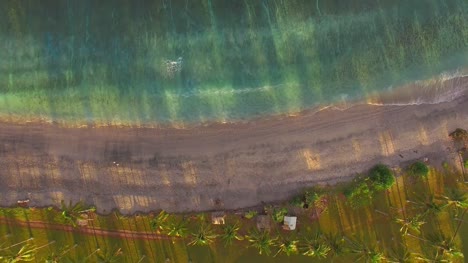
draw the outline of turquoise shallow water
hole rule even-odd
[[[132,124],[186,122],[233,121],[265,115],[293,112],[338,101],[359,99],[388,88],[423,79],[468,66],[468,2],[463,0],[362,1],[342,0],[327,1],[321,0],[295,1],[291,0],[237,1],[194,0],[134,1],[12,1],[0,2],[0,116],[73,122],[124,123]]]

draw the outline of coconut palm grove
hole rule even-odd
[[[0,0],[0,263],[40,262],[137,263],[180,263],[335,262],[339,263],[468,262],[468,0]]]

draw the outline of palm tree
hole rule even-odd
[[[157,216],[150,221],[150,226],[152,230],[157,230],[164,231],[167,227],[167,219],[169,218],[169,214],[162,210]]]
[[[141,263],[146,257],[146,255],[142,255],[138,261],[137,262],[137,263]]]
[[[453,207],[455,210],[455,216],[458,221],[459,221],[456,229],[452,237],[452,243],[456,235],[457,235],[462,223],[464,222],[463,218],[468,210],[468,192],[463,192],[459,190],[461,189],[456,188],[452,188],[450,189],[446,189],[446,194],[448,195],[440,197],[443,199],[447,202],[448,206]],[[460,210],[463,211],[460,217],[458,219],[458,215],[460,211]]]
[[[357,255],[356,262],[376,263],[382,262],[386,259],[383,253],[379,252],[373,247],[368,246],[368,245],[363,243],[363,242],[355,240],[351,240],[347,238],[344,238],[349,242],[350,248],[350,252]]]
[[[289,256],[293,254],[297,254],[298,253],[298,249],[297,245],[299,241],[295,240],[292,240],[288,238],[284,238],[286,239],[283,239],[277,244],[279,248],[276,254],[274,255],[276,256],[281,253],[283,253]]]
[[[100,253],[96,254],[98,255],[98,262],[101,263],[109,263],[118,262],[119,258],[123,253],[122,249],[120,248],[119,248],[114,251],[110,251],[104,252],[101,250],[100,249]]]
[[[0,248],[0,251],[6,250],[19,245],[26,243],[34,239],[35,238],[31,237],[30,238],[19,242],[9,246],[8,247]]]
[[[41,249],[50,245],[51,244],[55,243],[54,239],[53,241],[50,242],[44,245],[38,247],[29,243],[25,243],[16,253],[10,253],[4,256],[0,256],[0,260],[1,259],[6,263],[10,263],[23,262],[21,261],[27,262],[34,261],[37,250]]]
[[[16,253],[10,253],[6,255],[1,255],[0,258],[2,262],[9,263],[14,263],[23,261],[25,262],[29,262],[35,260],[36,250],[36,246],[33,245],[29,243],[25,243]]]
[[[318,258],[326,258],[331,249],[330,247],[321,236],[321,234],[322,233],[318,232],[310,238],[308,237],[304,237],[304,238],[300,245],[300,250],[302,253],[302,255]]]
[[[187,223],[183,220],[181,220],[177,222],[173,222],[167,227],[166,232],[167,230],[167,235],[175,237],[181,237],[183,238],[187,236],[187,231],[188,231],[187,227]]]
[[[463,220],[463,219],[465,215],[468,210],[468,209],[465,209],[462,214],[461,217],[462,218],[455,218],[459,221],[455,231],[452,237],[452,241],[453,241],[458,233],[458,232],[460,229],[463,222],[465,222],[465,220]]]
[[[412,216],[414,217],[404,219],[400,218],[395,218],[394,221],[399,224],[402,225],[400,229],[400,232],[405,235],[407,234],[409,230],[411,230],[419,234],[421,228],[426,222],[422,219],[424,215],[423,214],[419,214],[415,216]]]
[[[417,261],[418,262],[439,263],[452,263],[452,261],[445,259],[441,256],[440,255],[436,255],[432,253],[433,254],[426,255],[418,254],[414,257]]]
[[[45,260],[45,263],[57,263],[70,251],[78,246],[79,245],[75,244],[71,247],[65,246],[62,250],[56,253],[57,252],[54,252],[48,256],[47,257]]]
[[[400,244],[402,245],[396,248],[394,246],[389,252],[387,256],[387,261],[390,263],[404,263],[413,262],[412,257],[412,253],[410,252],[405,244]]]
[[[425,238],[418,237],[410,234],[407,234],[410,236],[424,242],[428,244],[432,250],[428,251],[431,253],[426,253],[433,259],[428,259],[433,261],[435,260],[439,260],[438,262],[442,262],[440,260],[450,262],[453,262],[453,259],[460,258],[464,257],[463,253],[458,249],[453,239],[454,238],[444,236],[442,233],[430,235]]]
[[[71,224],[72,226],[76,227],[76,222],[80,217],[83,213],[92,212],[96,211],[95,207],[87,207],[82,200],[78,202],[73,205],[71,199],[68,205],[67,206],[63,200],[61,202],[61,208],[62,212],[61,214],[64,221]]]
[[[344,242],[345,240],[343,236],[334,235],[332,234],[327,234],[329,235],[324,235],[324,239],[326,244],[330,249],[329,253],[332,257],[332,261],[333,259],[333,258],[338,256],[338,257],[346,253],[346,250],[344,246]]]
[[[271,238],[269,232],[265,231],[266,230],[260,231],[255,229],[250,231],[249,232],[247,236],[246,234],[246,239],[252,244],[249,246],[257,248],[258,249],[260,256],[261,254],[270,255],[271,251],[270,247],[273,246],[277,238]]]
[[[90,258],[101,250],[98,246],[95,250],[88,255],[81,261],[79,262],[87,262],[89,258]]]
[[[463,192],[459,190],[461,189],[455,188],[450,188],[445,190],[446,194],[446,195],[440,197],[440,199],[444,200],[450,208],[451,207],[452,207],[456,209],[460,209],[465,210],[463,209],[468,209],[468,192]]]
[[[428,194],[424,196],[418,196],[414,201],[410,200],[405,201],[409,203],[410,203],[416,207],[417,209],[421,211],[424,216],[429,215],[436,215],[442,212],[447,206],[448,205],[440,203],[436,198],[435,198],[433,194]]]
[[[209,226],[209,225],[202,224],[198,230],[197,232],[192,234],[193,238],[188,244],[191,245],[208,245],[212,243],[217,236],[214,232]]]
[[[224,245],[227,246],[232,244],[233,240],[240,240],[244,239],[242,237],[238,235],[238,230],[239,232],[240,227],[238,223],[236,223],[232,225],[225,225],[223,228],[223,235],[222,233],[221,238],[224,242]]]
[[[106,252],[108,253],[103,253],[101,249],[101,253],[98,253],[98,262],[101,263],[107,263],[120,262],[119,258],[123,255],[123,252],[121,248],[115,249],[117,250]]]

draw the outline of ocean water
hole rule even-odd
[[[175,0],[145,1],[117,0],[49,0],[45,1],[25,0],[6,0],[0,2],[0,117],[4,119],[42,120],[72,123],[123,124],[140,125],[239,121],[261,116],[290,113],[337,102],[362,100],[391,88],[464,70],[468,65],[468,2],[464,0],[262,0],[255,1]],[[412,90],[419,87],[408,85]]]

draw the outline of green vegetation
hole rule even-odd
[[[66,245],[62,247],[56,251],[52,251],[49,255],[47,255],[45,259],[45,263],[55,263],[62,262],[64,258],[71,250],[75,249],[78,245],[76,244],[72,245],[74,246],[70,246]]]
[[[466,130],[459,128],[456,129],[456,130],[449,134],[451,135],[449,135],[453,140],[458,141],[464,142],[468,141],[468,132]]]
[[[163,210],[155,217],[150,221],[150,226],[152,230],[154,230],[165,231],[168,227],[167,223],[170,215]]]
[[[446,201],[447,205],[457,210],[463,209],[468,209],[468,192],[466,191],[461,191],[460,189],[456,188],[449,188],[445,190],[445,195],[441,196],[442,199]]]
[[[373,194],[373,192],[369,186],[369,181],[370,180],[366,179],[364,180],[352,185],[345,189],[344,194],[346,197],[350,206],[354,208],[357,208],[365,206],[370,204],[372,200]]]
[[[192,245],[208,245],[215,241],[214,240],[217,236],[214,232],[210,227],[210,226],[202,224],[198,230],[194,233],[191,235],[193,236],[192,240],[187,244]]]
[[[16,252],[2,256],[0,256],[0,259],[5,260],[3,261],[7,263],[26,262],[33,261],[35,258],[36,251],[36,247],[34,245],[30,244],[25,244]]]
[[[325,235],[325,244],[330,248],[330,252],[329,254],[332,260],[333,259],[337,257],[341,257],[347,253],[345,252],[347,252],[345,248],[344,243],[345,240],[343,235],[335,234],[330,233],[330,234]]]
[[[172,262],[258,262],[267,255],[274,256],[267,259],[273,262],[307,262],[311,260],[342,262],[463,262],[463,252],[467,252],[468,234],[467,214],[468,206],[468,189],[465,184],[458,182],[461,176],[447,170],[430,172],[423,183],[414,184],[409,170],[402,170],[408,174],[398,174],[393,185],[386,191],[377,191],[370,177],[360,176],[353,181],[339,186],[305,191],[311,193],[315,190],[319,193],[308,196],[320,196],[309,209],[299,208],[287,202],[264,210],[272,220],[271,230],[257,230],[255,220],[246,219],[242,214],[227,213],[225,225],[210,225],[208,213],[176,215],[162,211],[147,215],[123,216],[115,213],[105,216],[87,211],[89,225],[85,227],[71,227],[70,221],[64,219],[62,210],[46,208],[42,209],[0,208],[0,262],[24,262],[29,259],[39,262],[67,262],[78,259],[94,262],[164,262],[168,259]],[[295,231],[284,231],[280,219],[288,209],[298,215],[298,225]],[[84,211],[85,205],[73,205],[62,206],[65,211]],[[127,231],[127,236],[114,237],[103,234],[101,230],[114,232]],[[47,231],[37,226],[32,222],[48,222]],[[343,189],[350,189],[351,194],[343,195]],[[60,225],[69,230],[58,229]],[[306,193],[300,197],[305,200]],[[78,220],[82,214],[77,213]],[[85,229],[91,230],[86,234]]]
[[[356,262],[366,262],[377,263],[382,262],[386,259],[383,253],[378,251],[375,246],[370,246],[359,240],[353,240],[346,238],[349,244],[349,252],[356,255],[356,259],[355,257]]]
[[[392,187],[395,182],[394,176],[393,173],[388,166],[381,164],[379,164],[375,166],[370,170],[369,178],[372,183],[373,187],[378,191],[382,190],[386,190]]]
[[[444,161],[442,164],[442,167],[446,170],[450,169],[449,168],[449,166],[448,162]]]
[[[1,248],[0,251],[6,251],[5,255],[0,255],[0,259],[3,259],[3,262],[7,263],[26,262],[35,261],[37,251],[46,247],[56,242],[54,240],[48,243],[39,247],[33,244],[29,243],[32,239],[31,238],[27,240],[10,246],[5,248]],[[12,252],[12,248],[17,246],[20,245],[20,249],[15,252]]]
[[[436,198],[434,195],[430,194],[424,194],[421,196],[416,196],[413,201],[408,199],[407,202],[413,204],[414,208],[421,212],[424,215],[432,214],[435,215],[441,213],[445,209],[448,204]]]
[[[429,173],[429,169],[425,163],[418,161],[409,166],[409,172],[412,176],[422,178],[427,178],[427,177]]]
[[[290,201],[290,205],[301,208],[304,208],[305,203],[304,199],[302,195],[298,196],[296,196]]]
[[[371,169],[368,177],[359,176],[347,187],[345,189],[343,193],[347,199],[350,206],[356,208],[366,206],[370,204],[375,194],[380,191],[390,189],[395,183],[394,174],[388,166],[382,164],[378,164]]]
[[[270,233],[264,230],[262,231],[256,229],[252,229],[246,236],[246,241],[250,242],[250,246],[255,248],[257,249],[259,254],[270,255],[271,253],[271,248],[275,243],[277,239],[278,238],[271,238]]]
[[[397,224],[401,225],[400,231],[403,235],[407,235],[410,230],[415,232],[419,234],[421,231],[421,227],[426,223],[423,218],[423,214],[417,214],[413,216],[408,218],[395,218],[394,220]]]
[[[302,254],[303,255],[315,258],[322,259],[326,258],[331,250],[330,246],[324,241],[326,241],[322,234],[318,232],[310,237],[306,236],[301,244],[300,250]]]
[[[456,130],[449,134],[449,135],[454,142],[457,151],[460,151],[461,154],[464,151],[466,151],[466,148],[468,144],[468,133],[466,130],[459,128],[456,129]]]
[[[181,237],[183,238],[187,236],[188,235],[188,231],[187,224],[185,220],[182,219],[176,222],[171,222],[169,226],[167,227],[166,232],[167,230],[167,235],[174,237]]]
[[[258,213],[259,212],[255,211],[251,210],[251,211],[246,212],[244,216],[246,219],[251,219],[255,217]]]
[[[290,202],[290,205],[295,207],[304,208],[310,208],[319,205],[320,207],[320,201],[321,203],[323,197],[325,197],[325,193],[324,190],[318,187],[314,187],[305,191],[304,194],[293,197]]]
[[[280,208],[274,208],[272,211],[272,218],[275,222],[280,223],[282,223],[284,219],[284,216],[287,215],[288,211],[287,208],[282,207]]]
[[[278,250],[276,254],[274,255],[276,256],[279,254],[284,254],[288,256],[299,253],[298,252],[298,240],[292,240],[288,238],[282,238],[284,239],[280,239],[280,240],[276,245],[278,248]]]
[[[324,195],[323,189],[321,189],[317,187],[316,187],[306,191],[305,196],[305,203],[308,207],[312,207],[319,202]]]
[[[121,248],[118,248],[114,250],[107,250],[109,251],[102,250],[100,249],[97,254],[98,260],[98,262],[105,263],[110,263],[121,262],[120,258],[121,259],[123,252]]]
[[[223,227],[223,232],[221,236],[222,241],[223,240],[225,247],[232,245],[233,241],[236,240],[243,240],[243,237],[238,234],[238,233],[240,229],[240,225],[237,223],[233,224],[228,224]]]
[[[62,199],[61,206],[62,214],[63,221],[72,225],[75,227],[77,226],[77,221],[81,219],[86,221],[88,217],[88,213],[96,212],[94,207],[88,207],[83,203],[85,202],[80,201],[73,205],[71,200],[67,206],[63,200]]]

